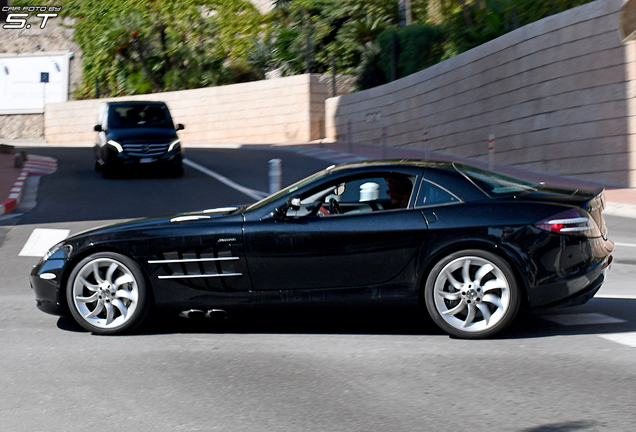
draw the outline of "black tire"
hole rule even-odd
[[[182,177],[184,174],[184,170],[182,165],[177,165],[179,166],[174,167],[171,172],[173,177]]]
[[[112,178],[113,176],[113,171],[109,166],[105,165],[101,166],[102,178],[107,179]]]
[[[475,249],[455,252],[440,260],[431,271],[424,286],[424,298],[427,309],[434,322],[443,330],[452,336],[468,339],[477,339],[490,337],[500,332],[510,325],[519,310],[521,295],[518,283],[510,266],[504,259],[492,253],[482,250]]]
[[[100,172],[102,171],[102,166],[96,159],[95,164],[95,171]]]
[[[131,259],[118,253],[106,252],[99,252],[86,257],[74,267],[67,282],[66,289],[66,299],[73,318],[85,329],[95,334],[112,335],[130,332],[141,324],[147,316],[151,305],[151,297],[144,278],[142,271],[137,263]]]

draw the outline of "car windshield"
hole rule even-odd
[[[466,177],[487,195],[490,196],[532,191],[537,190],[538,186],[530,182],[490,171],[484,170],[455,162],[453,165],[457,171]]]
[[[109,106],[108,122],[109,128],[174,128],[167,106],[162,104],[118,104]]]
[[[330,173],[330,169],[326,169],[316,173],[297,182],[283,189],[278,192],[263,199],[245,208],[245,211],[249,211],[257,209],[266,205],[284,196],[291,195],[298,190],[308,184]]]

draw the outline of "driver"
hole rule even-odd
[[[397,176],[395,177],[386,177],[387,188],[386,192],[390,199],[390,204],[389,208],[393,209],[398,208],[407,208],[412,189],[412,182],[406,177]]]

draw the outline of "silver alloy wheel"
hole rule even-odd
[[[493,328],[504,318],[511,306],[511,291],[510,284],[503,271],[494,263],[486,258],[475,256],[462,256],[447,263],[438,274],[434,284],[433,297],[435,306],[442,319],[453,328],[463,332],[483,332]]]
[[[106,330],[119,328],[132,320],[139,305],[139,286],[131,270],[126,265],[119,261],[108,257],[97,257],[83,264],[74,278],[72,289],[72,298],[76,310],[85,321],[96,328]]]

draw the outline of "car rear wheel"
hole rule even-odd
[[[449,255],[438,262],[433,268],[427,280],[424,291],[425,304],[433,320],[441,329],[456,337],[473,339],[489,337],[503,330],[513,321],[519,308],[520,296],[518,285],[512,270],[506,261],[494,254],[483,250],[464,250]]]
[[[120,254],[107,252],[103,252],[88,256],[76,265],[69,278],[66,291],[67,301],[71,312],[75,320],[84,328],[96,334],[117,334],[129,331],[141,324],[147,314],[149,307],[148,293],[142,272],[138,265],[132,260]]]

